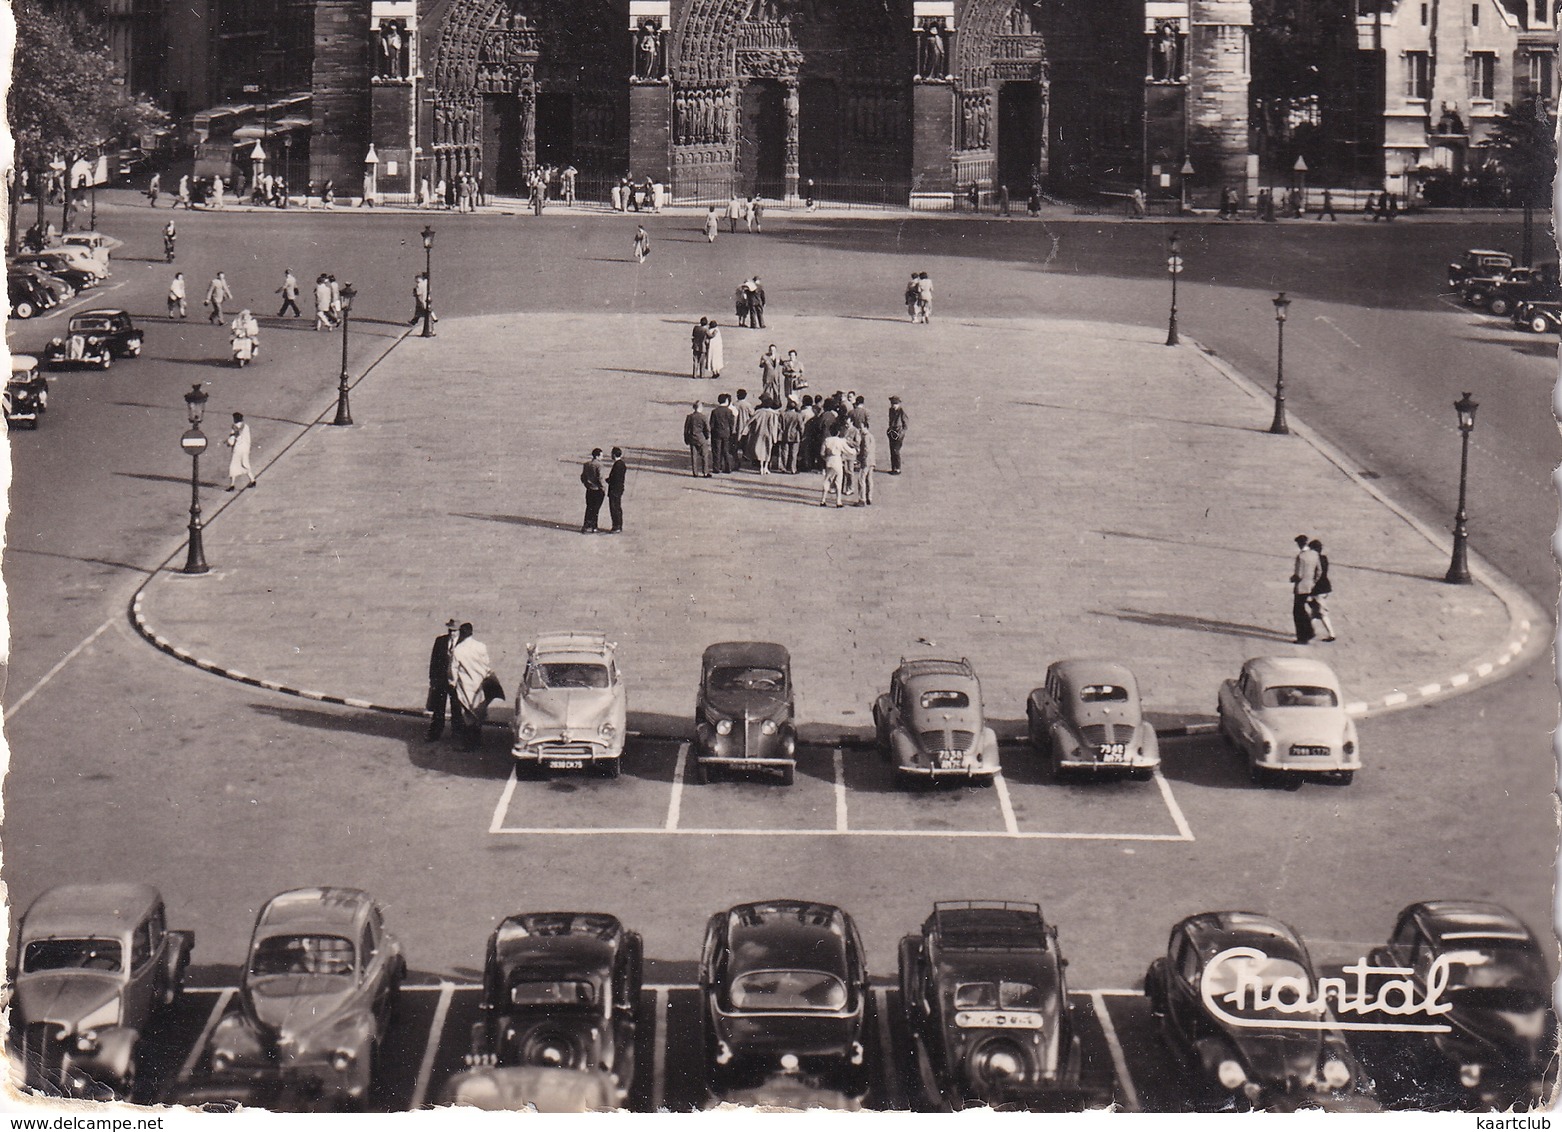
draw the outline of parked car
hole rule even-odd
[[[710,1109],[728,1103],[748,1108],[777,1109],[796,1112],[804,1112],[814,1109],[853,1112],[862,1110],[862,1098],[838,1090],[811,1085],[796,1071],[775,1073],[756,1086],[731,1090],[719,1097],[712,1097],[706,1107]]]
[[[521,769],[568,770],[602,768],[610,778],[619,776],[627,727],[627,699],[616,659],[616,645],[599,633],[558,632],[539,635],[536,641],[527,645],[525,668],[515,702],[512,754]]]
[[[954,779],[989,784],[1001,769],[996,734],[986,725],[979,681],[969,660],[902,659],[892,676],[890,690],[877,698],[872,709],[877,742],[882,753],[893,762],[897,781]]]
[[[1348,1111],[1377,1110],[1371,1081],[1340,1031],[1332,1027],[1324,1009],[1296,1009],[1316,1001],[1318,984],[1306,946],[1292,928],[1269,917],[1249,912],[1207,912],[1184,919],[1172,929],[1165,954],[1153,961],[1145,977],[1145,994],[1164,1041],[1195,1089],[1200,1107],[1289,1111],[1306,1106]],[[1283,1012],[1266,1005],[1273,989],[1291,1008]],[[1246,955],[1228,955],[1232,949],[1250,949]]]
[[[1027,699],[1027,732],[1030,743],[1050,761],[1055,780],[1076,772],[1097,776],[1124,776],[1147,782],[1161,762],[1155,728],[1145,720],[1136,678],[1125,665],[1105,660],[1062,660],[1049,665],[1043,686],[1032,691]]]
[[[190,932],[168,930],[163,899],[156,889],[143,883],[63,884],[40,895],[24,914],[18,938],[18,967],[11,980],[15,995],[10,1044],[28,1088],[59,1095],[97,1100],[130,1097],[135,1083],[138,1040],[154,1026],[156,1012],[178,1000],[195,939]]]
[[[703,653],[695,714],[695,740],[691,750],[695,780],[702,784],[712,781],[725,769],[766,768],[777,772],[783,786],[794,783],[796,746],[795,705],[789,653],[781,644],[758,642],[728,642],[710,645]]]
[[[1532,931],[1510,911],[1496,904],[1459,900],[1433,900],[1410,905],[1400,912],[1388,943],[1370,953],[1372,966],[1405,968],[1418,996],[1425,996],[1437,965],[1447,978],[1438,998],[1452,1008],[1436,1019],[1450,1027],[1450,1033],[1393,1035],[1402,1053],[1408,1053],[1418,1093],[1451,1093],[1463,1098],[1461,1106],[1485,1109],[1533,1108],[1544,1102],[1548,1074],[1554,1075],[1558,1030],[1545,951]]]
[[[307,1097],[306,1081],[328,1103],[349,1107],[361,1106],[368,1092],[378,1050],[395,1009],[406,966],[399,942],[385,929],[382,910],[366,893],[352,888],[312,887],[282,893],[268,901],[258,914],[238,992],[239,1010],[225,1015],[210,1034],[205,1057],[212,1091],[253,1089],[280,1075]]]
[[[91,231],[65,232],[61,237],[61,245],[70,248],[78,248],[90,255],[101,268],[104,278],[109,274],[111,253],[124,245],[123,241],[99,232]]]
[[[1491,289],[1485,305],[1490,314],[1499,317],[1509,316],[1519,302],[1538,300],[1562,300],[1562,284],[1559,280],[1558,263],[1548,262],[1529,267],[1514,267]]]
[[[899,949],[899,986],[919,1073],[930,1103],[958,1109],[974,1104],[996,1107],[1069,1107],[1084,1100],[1079,1092],[1081,1061],[1080,1042],[1072,1016],[1056,928],[1044,921],[1038,904],[979,900],[938,902],[918,933],[902,938]]]
[[[1513,320],[1516,327],[1527,329],[1535,333],[1557,332],[1562,331],[1562,301],[1554,300],[1531,300],[1518,303],[1514,311]]]
[[[508,1068],[490,1067],[470,1069],[451,1078],[443,1088],[441,1104],[448,1106],[463,1106],[485,1111],[534,1111],[540,1113],[574,1113],[608,1111],[622,1107],[620,1091],[611,1075],[601,1071],[568,1069],[536,1065]]]
[[[36,430],[43,414],[47,411],[48,395],[48,379],[40,372],[36,356],[12,354],[10,374],[0,399],[8,428],[22,427]]]
[[[712,916],[706,928],[699,975],[703,1007],[707,1079],[716,1094],[758,1086],[778,1072],[797,1077],[809,1087],[822,1087],[860,1096],[867,1090],[868,1070],[864,1044],[869,987],[864,948],[854,922],[846,912],[832,905],[796,900],[773,900],[740,905]]]
[[[626,1102],[635,1074],[635,1049],[644,950],[641,937],[607,914],[563,912],[512,915],[501,922],[489,939],[484,968],[481,1020],[473,1025],[469,1065],[502,1067],[535,1066],[609,1075],[615,1089],[608,1104]]]
[[[109,269],[91,250],[78,246],[57,244],[36,252],[24,253],[16,257],[17,262],[47,260],[56,265],[87,275],[96,283],[108,277]],[[48,263],[39,263],[43,268],[55,274],[62,273]]]
[[[1448,263],[1447,277],[1450,288],[1457,288],[1465,280],[1472,277],[1499,277],[1515,264],[1514,256],[1506,251],[1493,249],[1473,248],[1463,252],[1458,259]]]
[[[1252,782],[1260,786],[1283,785],[1294,789],[1307,779],[1348,785],[1361,765],[1356,726],[1344,709],[1340,682],[1331,668],[1321,661],[1298,657],[1260,657],[1247,660],[1237,678],[1223,682],[1217,697],[1218,734],[1248,760]]]
[[[142,353],[144,339],[143,331],[135,326],[129,314],[125,310],[104,308],[85,311],[74,315],[68,320],[66,340],[55,339],[51,346],[58,344],[63,348],[67,339],[78,338],[101,341],[113,358],[136,358]]]
[[[36,280],[26,275],[8,273],[8,300],[10,316],[20,320],[30,319],[39,312],[55,305],[56,300],[52,294]]]
[[[91,267],[79,260],[66,256],[61,249],[48,249],[40,252],[25,252],[17,256],[14,262],[17,266],[33,267],[57,278],[67,284],[77,292],[96,285],[102,280]]]

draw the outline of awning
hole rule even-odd
[[[282,118],[268,124],[248,124],[235,129],[232,136],[234,145],[282,136],[311,128],[312,124],[308,119],[298,118]]]

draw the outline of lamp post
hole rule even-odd
[[[1277,325],[1277,372],[1274,416],[1268,432],[1279,435],[1289,434],[1285,405],[1283,359],[1284,325],[1286,321],[1288,308],[1291,302],[1282,291],[1273,300]]]
[[[1195,171],[1190,159],[1186,158],[1181,168],[1179,185],[1180,193],[1180,212],[1185,214],[1188,210],[1188,197],[1187,192],[1188,180],[1193,176]]]
[[[288,201],[287,193],[292,192],[292,161],[291,154],[294,140],[291,130],[283,136],[284,156],[283,178],[285,191],[281,198],[281,207],[286,208]]]
[[[96,205],[97,165],[98,158],[95,157],[91,178],[90,191],[91,195],[90,218],[90,230],[96,232],[97,228]],[[99,148],[101,143],[95,143],[95,149]]]
[[[207,446],[207,439],[200,428],[208,396],[198,383],[184,396],[190,429],[183,433],[180,440],[181,446],[192,458],[191,485],[191,502],[189,514],[187,559],[181,573],[188,575],[200,575],[209,572],[203,551],[201,510],[199,498],[199,457]]]
[[[1174,230],[1168,238],[1167,270],[1171,281],[1171,294],[1167,346],[1176,346],[1180,344],[1178,329],[1177,278],[1183,269],[1183,261],[1180,252],[1180,241],[1178,235]]]
[[[1307,206],[1307,173],[1309,168],[1303,155],[1299,154],[1293,166],[1293,171],[1298,175],[1300,194],[1300,206],[1299,213],[1305,213]]]
[[[350,426],[354,423],[351,416],[349,400],[348,341],[351,309],[353,301],[357,293],[350,281],[341,287],[340,292],[342,311],[342,359],[339,379],[338,398],[335,418],[331,423],[335,426]]]
[[[1450,566],[1444,581],[1453,584],[1469,584],[1471,580],[1467,557],[1466,499],[1469,445],[1478,405],[1469,392],[1464,392],[1462,397],[1454,406],[1458,415],[1458,426],[1461,433],[1461,462],[1458,507],[1455,519],[1454,539]]]
[[[431,262],[431,253],[436,231],[430,226],[426,225],[421,234],[422,241],[425,252],[425,282],[426,290],[421,337],[428,338],[435,336],[432,326],[433,302]]]

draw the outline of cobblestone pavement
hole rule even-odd
[[[938,320],[926,327],[873,318],[783,317],[763,332],[724,327],[727,370],[719,382],[688,379],[688,323],[678,317],[578,315],[445,318],[437,340],[406,339],[353,392],[354,429],[314,428],[206,531],[207,578],[157,574],[142,595],[148,629],[211,664],[286,685],[416,710],[423,699],[429,645],[447,616],[473,621],[512,693],[527,641],[538,629],[600,628],[620,642],[634,727],[660,733],[686,726],[704,645],[726,639],[776,639],[791,647],[804,731],[867,733],[871,701],[900,655],[968,655],[983,677],[988,711],[1002,729],[1021,729],[1025,697],[1054,658],[1099,654],[1129,661],[1163,724],[1212,714],[1218,684],[1251,655],[1311,652],[1336,666],[1350,700],[1375,706],[1512,656],[1524,620],[1544,630],[1544,616],[1500,581],[1457,588],[1442,582],[1448,554],[1301,437],[1268,436],[1270,405],[1190,348],[1168,349],[1154,332],[1100,322]],[[852,387],[866,394],[880,448],[873,506],[820,509],[818,475],[691,478],[680,429],[693,399],[746,386],[758,396],[757,356],[769,342],[801,352],[814,393]],[[1337,644],[1293,645],[1288,580],[1294,534],[1322,537],[1332,562]],[[593,447],[623,446],[630,466],[626,534],[582,537],[578,465]],[[903,396],[912,418],[904,476],[890,477],[883,430],[889,394]]]

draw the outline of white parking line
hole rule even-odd
[[[1128,1068],[1125,1056],[1114,1025],[1106,1006],[1103,991],[1092,991],[1089,995],[1107,1042],[1117,1078],[1122,1088],[1125,1108],[1131,1111],[1139,1111],[1142,1106]]]
[[[504,821],[518,783],[518,776],[516,768],[512,766],[511,772],[494,811],[489,830],[490,834],[505,832]]]
[[[1187,821],[1177,802],[1169,785],[1158,767],[1154,773],[1154,780],[1178,830],[1180,840],[1192,842],[1195,838]]]
[[[101,296],[111,293],[125,286],[125,280],[111,285],[100,285],[80,291],[65,303],[53,308],[49,313],[35,317],[34,321],[40,322],[49,320],[64,314],[71,313],[91,303],[99,301]]]
[[[766,829],[631,827],[505,827],[489,831],[495,834],[526,836],[704,836],[709,837],[732,836],[776,837],[817,836],[935,838],[976,839],[1115,841],[1148,842],[1187,842],[1193,837],[1177,833],[1091,832],[1002,831],[912,829],[908,830],[851,828],[843,832],[825,829],[770,828]]]
[[[663,985],[655,989],[655,1014],[653,1032],[652,1080],[651,1084],[650,1105],[652,1112],[661,1112],[665,1097],[667,1016],[669,1005],[669,989]]]
[[[688,742],[682,742],[679,747],[676,759],[672,787],[667,814],[663,829],[667,832],[677,832],[681,809],[681,798],[683,789],[685,768],[689,747]]]
[[[834,787],[836,824],[835,828],[837,833],[848,832],[848,810],[846,786],[844,775],[844,761],[842,749],[838,746],[833,749]]]
[[[1020,833],[1006,781],[1001,771],[994,778],[994,786],[998,799],[1006,831],[1009,836],[1016,836]]]
[[[117,614],[107,620],[73,648],[41,677],[30,689],[5,711],[3,719],[8,721],[69,663],[106,630],[121,619],[122,614]]]
[[[877,1027],[885,1088],[884,1107],[894,1110],[899,1109],[904,1105],[901,1086],[901,1080],[895,1062],[889,1018],[888,988],[877,987],[873,990],[877,1019]]]
[[[440,984],[440,996],[432,1018],[428,1037],[418,1071],[409,1107],[413,1111],[421,1109],[426,1100],[435,1058],[439,1047],[439,1043],[456,985],[447,981]]]
[[[195,1043],[181,1065],[176,1082],[183,1082],[188,1080],[195,1070],[218,1023],[226,1011],[228,1005],[235,993],[235,988],[225,986],[219,993],[216,1001]]]

